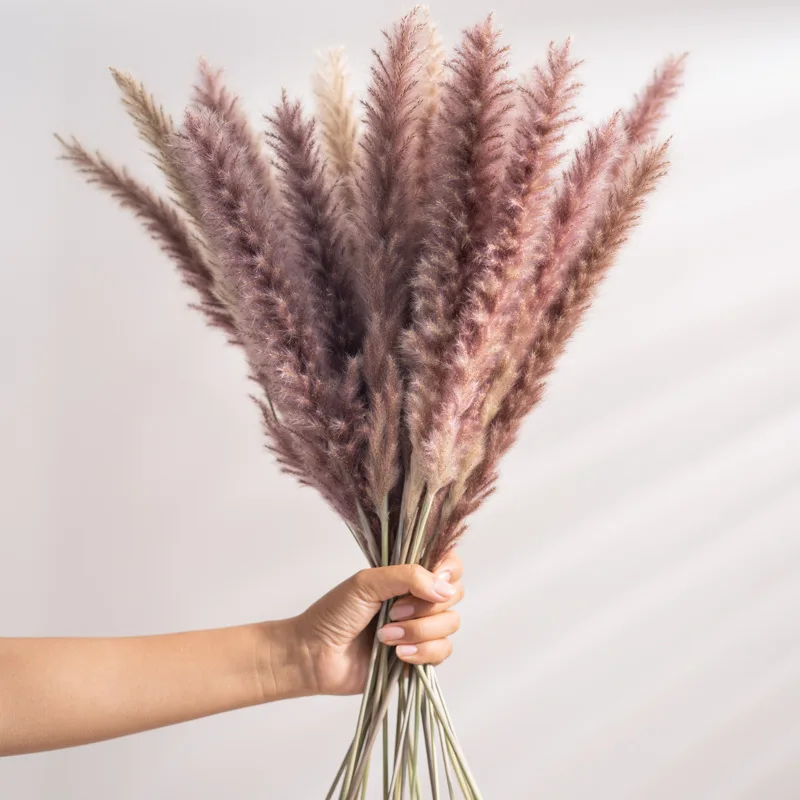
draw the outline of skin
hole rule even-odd
[[[396,598],[390,622],[377,633],[407,664],[440,663],[453,652],[449,637],[459,628],[459,614],[452,608],[463,596],[461,560],[453,553],[433,572],[411,565],[365,569],[343,582],[298,616],[282,620],[163,635],[110,638],[0,638],[0,755],[31,753],[100,741],[248,706],[303,696],[356,694],[364,691],[376,615],[384,599]]]

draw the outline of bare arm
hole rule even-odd
[[[247,706],[303,694],[307,682],[302,673],[303,660],[296,654],[288,621],[163,635],[119,638],[40,638],[0,639],[0,755],[18,754],[93,742]]]
[[[384,626],[390,645],[393,629],[403,628],[402,642],[408,652],[398,651],[398,656],[411,663],[438,663],[450,654],[449,636],[458,628],[458,614],[449,608],[461,598],[461,563],[454,555],[440,568],[448,571],[445,582],[423,569],[401,566],[364,570],[338,586],[301,615],[286,620],[163,635],[111,638],[0,638],[0,755],[13,755],[85,744],[266,702],[312,694],[350,694],[364,690],[372,633],[368,628],[383,600],[407,594],[405,601],[396,605],[410,615]]]

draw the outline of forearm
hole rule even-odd
[[[0,756],[39,751],[98,741],[252,705],[309,693],[307,671],[293,634],[291,620],[164,635],[118,638],[84,638],[0,639]]]

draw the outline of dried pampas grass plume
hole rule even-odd
[[[447,50],[426,6],[417,6],[384,31],[381,46],[373,50],[365,95],[357,105],[342,48],[319,55],[313,77],[314,115],[284,89],[275,107],[254,123],[219,71],[200,58],[196,83],[178,125],[132,74],[111,70],[126,110],[166,181],[164,197],[77,140],[59,138],[63,158],[136,215],[196,294],[196,306],[244,352],[269,447],[282,469],[318,491],[341,517],[370,565],[421,564],[434,569],[463,533],[469,517],[495,489],[500,460],[512,445],[526,416],[543,396],[547,379],[667,167],[668,143],[659,140],[659,129],[682,80],[686,55],[665,59],[630,105],[589,126],[576,149],[565,149],[565,134],[580,122],[575,106],[580,84],[570,41],[550,45],[543,60],[517,76],[493,14],[463,31],[453,50]],[[437,736],[442,747],[449,797],[481,798],[443,702],[435,672],[426,666],[405,669],[392,650],[374,641],[356,732],[327,798],[363,799],[373,743],[383,732],[383,800],[394,800],[408,786],[415,797],[423,796],[417,758],[422,729],[432,796],[439,799]],[[391,735],[387,711],[393,687],[398,687],[398,716]],[[377,622],[386,622],[391,601],[383,604]]]
[[[79,172],[85,176],[88,183],[97,185],[111,194],[123,208],[129,208],[143,224],[147,232],[174,261],[184,281],[198,293],[201,302],[195,306],[204,313],[210,324],[223,329],[231,343],[240,344],[239,332],[227,297],[219,281],[219,276],[211,266],[204,244],[191,229],[177,209],[146,186],[128,174],[127,170],[114,165],[99,152],[89,153],[75,137],[69,142],[55,135],[63,150],[62,158],[73,163]]]

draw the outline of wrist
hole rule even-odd
[[[254,662],[261,694],[261,702],[268,702],[317,694],[316,679],[309,650],[301,634],[298,618],[288,619],[258,623],[254,627],[256,641]]]

